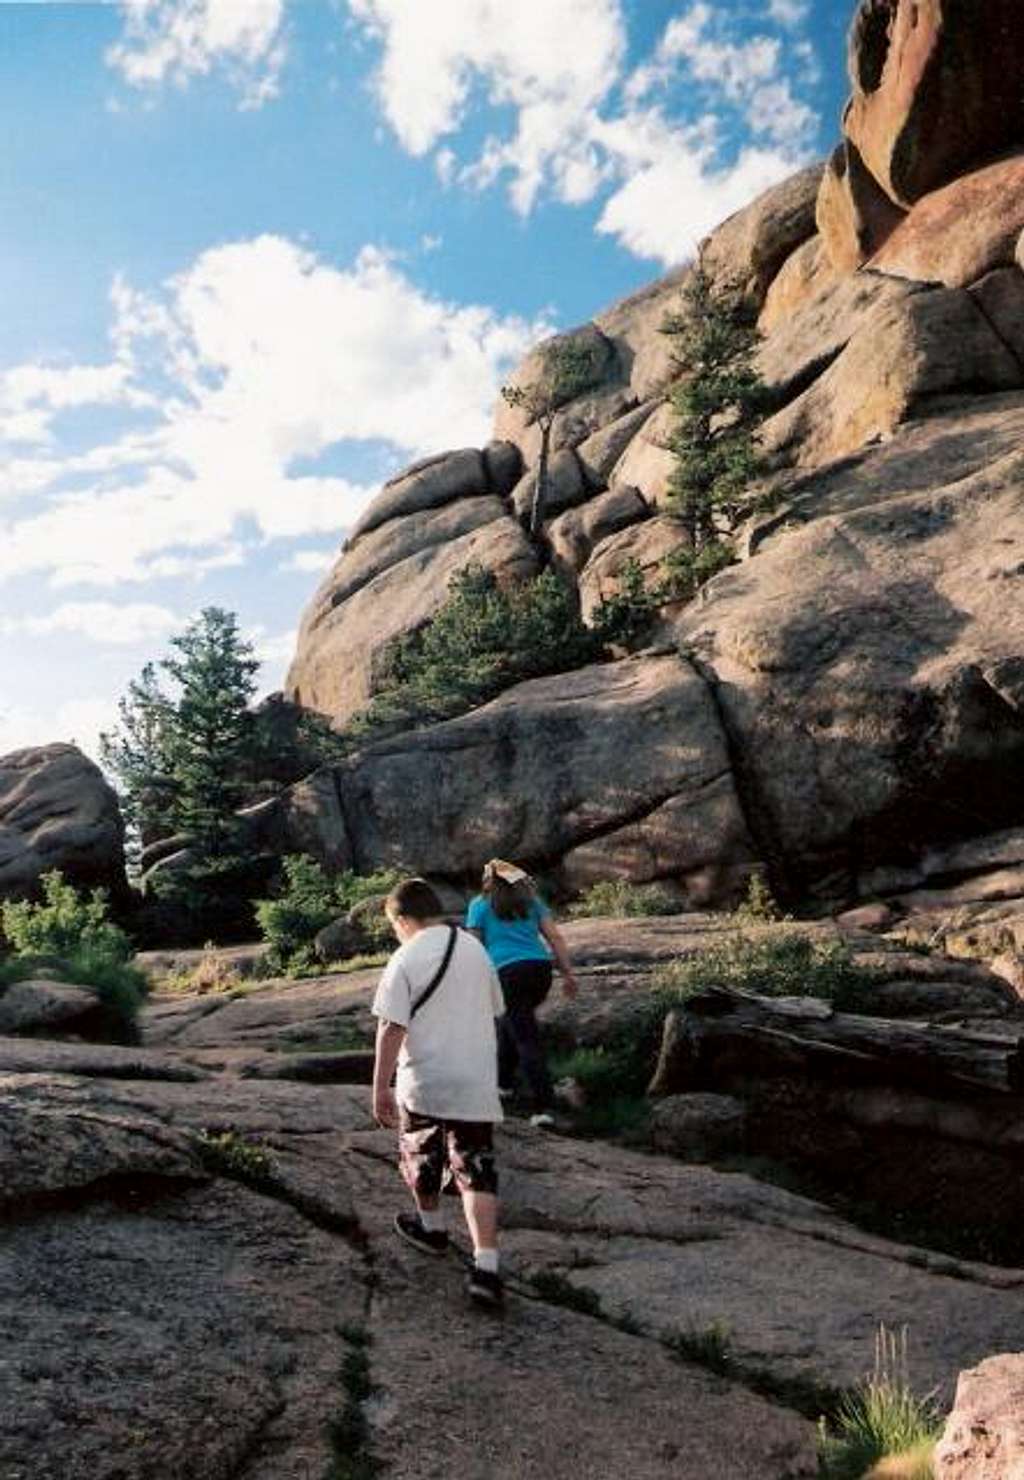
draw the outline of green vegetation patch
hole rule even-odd
[[[597,882],[588,888],[569,910],[570,918],[636,918],[672,915],[679,912],[679,900],[665,888],[656,884],[636,884],[620,879]]]
[[[282,862],[282,888],[277,896],[255,901],[256,918],[263,937],[270,948],[261,966],[261,974],[298,976],[324,973],[327,968],[317,958],[314,948],[315,936],[326,926],[346,915],[362,902],[390,893],[402,876],[397,870],[383,870],[365,876],[349,871],[330,877],[315,860],[303,854],[287,855]],[[384,946],[390,941],[390,928],[382,911],[367,911],[358,928],[368,944]],[[376,964],[377,957],[374,951],[369,964]]]
[[[841,1399],[831,1421],[822,1419],[819,1428],[819,1452],[822,1480],[861,1480],[874,1464],[885,1458],[905,1456],[917,1466],[922,1480],[931,1480],[931,1452],[942,1428],[933,1393],[919,1398],[909,1386],[906,1327],[897,1334],[882,1326],[877,1337],[873,1375]]]
[[[104,1041],[131,1044],[138,1041],[137,1014],[149,988],[144,973],[130,962],[135,950],[126,933],[109,919],[107,896],[101,889],[83,895],[67,882],[59,870],[42,875],[42,901],[4,901],[0,907],[0,921],[4,942],[11,954],[0,962],[0,991],[14,982],[41,976],[92,989],[99,1003],[95,1034]]]

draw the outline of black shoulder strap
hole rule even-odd
[[[422,993],[412,1005],[410,1013],[410,1021],[422,1007],[426,1004],[436,991],[448,970],[456,944],[459,929],[454,925],[449,925],[449,938],[445,953],[439,967],[431,981]]]

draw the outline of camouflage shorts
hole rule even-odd
[[[497,1194],[498,1180],[493,1147],[492,1123],[437,1119],[400,1106],[399,1156],[402,1175],[412,1191],[427,1197],[437,1196],[443,1189]]]

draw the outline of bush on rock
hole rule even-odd
[[[10,956],[0,963],[0,990],[16,981],[41,976],[91,988],[100,1002],[98,1034],[114,1042],[134,1042],[137,1036],[135,1024],[138,1010],[146,991],[145,975],[130,963],[135,950],[127,935],[109,919],[105,892],[97,889],[88,895],[79,894],[57,870],[42,876],[43,899],[38,902],[4,901],[0,906],[0,925]]]

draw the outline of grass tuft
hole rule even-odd
[[[275,1184],[274,1164],[269,1152],[258,1142],[248,1139],[235,1130],[215,1132],[203,1129],[195,1138],[201,1160],[209,1170],[263,1191]]]
[[[665,1348],[678,1360],[697,1365],[723,1376],[732,1370],[733,1358],[730,1345],[730,1334],[728,1326],[718,1320],[702,1328],[692,1326],[664,1334],[661,1339]]]
[[[819,1455],[822,1480],[860,1480],[883,1460],[912,1457],[920,1475],[930,1476],[931,1468],[928,1458],[941,1429],[932,1393],[920,1399],[909,1385],[906,1328],[895,1334],[882,1325],[876,1338],[875,1363],[872,1375],[841,1399],[830,1422],[822,1420],[819,1426]]]

